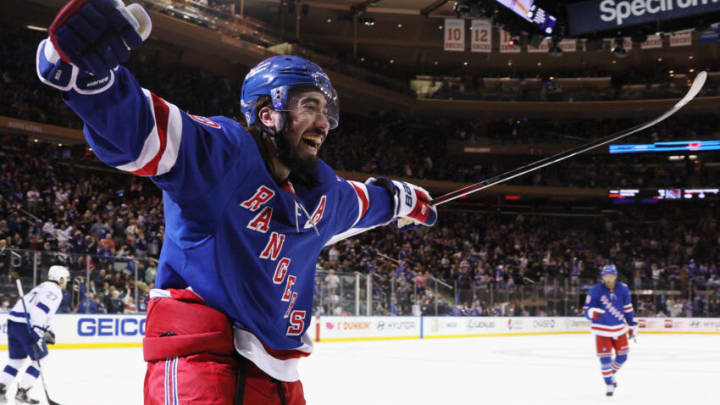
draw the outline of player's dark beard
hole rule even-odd
[[[316,187],[319,183],[316,177],[317,161],[317,157],[310,157],[306,159],[301,158],[297,152],[298,145],[291,145],[284,136],[277,137],[277,142],[279,150],[278,156],[279,160],[289,168],[290,172],[290,181],[294,184],[299,184],[309,188]],[[285,126],[290,128],[290,122]]]

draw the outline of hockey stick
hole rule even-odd
[[[605,138],[585,144],[549,157],[545,158],[510,171],[445,194],[431,200],[430,204],[434,206],[440,205],[510,180],[562,161],[596,148],[640,132],[663,121],[677,112],[695,98],[705,84],[707,73],[702,70],[696,77],[689,91],[672,108],[656,118],[626,130],[614,133]]]
[[[548,157],[499,175],[445,194],[431,200],[430,204],[434,206],[440,205],[482,190],[532,172],[567,159],[574,156],[629,136],[660,123],[677,112],[695,98],[704,85],[708,74],[702,70],[696,77],[689,91],[672,108],[653,120],[638,125],[626,130],[615,133],[605,138],[585,144],[567,151]],[[325,246],[331,245],[343,240],[383,225],[383,224],[371,227],[352,229],[333,237]],[[397,225],[401,227],[408,224],[413,224],[411,219],[399,218]]]
[[[41,380],[46,398],[49,405],[61,405],[51,399],[48,393],[47,388],[39,358],[37,349],[36,344],[33,344],[33,348],[34,356],[37,360],[36,361],[40,375]],[[26,324],[30,337],[34,333],[31,328],[30,323],[30,316],[24,299],[24,295],[23,290],[19,277],[16,281],[17,289],[22,303],[25,314],[26,320],[27,320]]]

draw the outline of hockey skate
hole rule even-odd
[[[29,397],[26,389],[24,389],[18,388],[15,399],[16,404],[39,404],[39,400],[33,399]]]
[[[606,396],[613,396],[615,388],[615,384],[607,384],[606,387]]]

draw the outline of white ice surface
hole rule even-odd
[[[632,343],[628,361],[617,376],[619,385],[614,397],[606,398],[598,360],[594,354],[594,339],[589,335],[561,335],[373,342],[319,343],[313,355],[301,362],[301,373],[309,405],[378,405],[382,404],[403,405],[473,404],[494,405],[591,405],[595,404],[672,405],[720,405],[720,335],[639,335],[637,344]],[[141,349],[52,350],[46,373],[51,398],[64,405],[112,405],[142,404],[143,365]],[[39,382],[30,393],[37,398],[44,396]],[[13,403],[14,385],[8,403]],[[5,362],[7,358],[4,354],[0,359]]]

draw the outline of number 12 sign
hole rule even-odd
[[[490,21],[476,19],[472,20],[471,29],[471,52],[491,53],[492,35],[492,27]]]
[[[465,49],[465,40],[464,36],[465,32],[464,28],[465,26],[465,19],[451,19],[445,19],[444,51],[458,51],[463,52]]]

